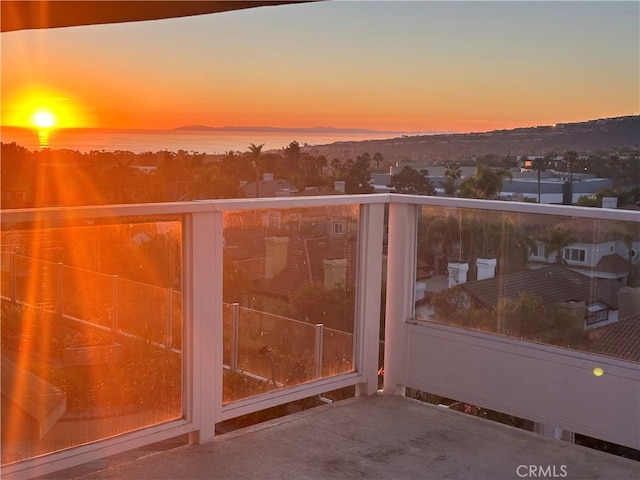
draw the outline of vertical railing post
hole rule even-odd
[[[414,295],[415,285],[417,228],[418,206],[406,203],[394,203],[392,195],[389,210],[386,307],[385,322],[384,375],[384,394],[404,395],[405,389],[406,346],[407,340],[404,326],[406,321],[410,319],[414,310]]]
[[[315,375],[314,379],[318,379],[322,377],[323,350],[323,341],[324,325],[320,323],[315,325]]]
[[[187,389],[187,416],[192,420],[194,428],[190,435],[190,443],[200,443],[213,439],[215,435],[215,423],[221,418],[222,408],[223,364],[223,301],[222,297],[223,271],[223,212],[195,212],[186,217],[185,240],[185,337],[186,341],[183,350],[188,356],[185,360]]]
[[[10,266],[11,298],[11,302],[16,304],[17,300],[17,284],[16,261],[16,255],[13,251],[10,255]]]
[[[118,279],[118,275],[112,275],[112,316],[111,327],[112,335],[117,334],[118,324],[118,288],[119,284]]]
[[[172,327],[173,295],[172,296],[173,291],[171,287],[167,287],[165,290],[166,294],[166,311],[165,338],[165,345],[167,349],[171,349],[172,343]]]
[[[64,265],[61,261],[56,264],[56,273],[57,287],[56,285],[55,313],[57,317],[61,317],[64,313],[63,308],[63,273]]]
[[[356,395],[373,395],[378,389],[379,348],[382,275],[384,224],[384,217],[385,203],[361,205],[360,210],[358,245],[356,303],[354,344],[356,368],[363,376],[363,381],[356,386]]]
[[[233,372],[238,370],[239,341],[239,303],[232,303],[232,327],[231,332],[230,363],[230,367]]]

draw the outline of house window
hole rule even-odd
[[[344,223],[340,222],[333,222],[333,234],[336,235],[344,235]]]
[[[586,250],[578,248],[564,248],[564,259],[568,261],[579,262],[585,262],[586,258]]]
[[[532,249],[532,256],[535,257],[542,258],[546,258],[547,256],[547,248],[545,244],[536,244]]]

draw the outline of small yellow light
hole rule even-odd
[[[593,369],[593,374],[597,377],[599,377],[603,375],[604,374],[604,370],[602,369],[603,368],[597,367]]]

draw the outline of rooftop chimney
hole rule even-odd
[[[331,290],[339,284],[345,285],[346,279],[347,259],[342,258],[340,259],[331,259],[323,260],[324,274],[324,286],[325,290]]]
[[[448,272],[448,280],[449,278],[448,287],[450,288],[456,285],[462,284],[467,282],[467,275],[469,268],[469,263],[459,263],[451,262],[447,264]]]
[[[477,272],[477,280],[487,279],[495,277],[495,271],[497,263],[497,259],[483,258],[477,258],[476,262]]]
[[[580,328],[584,327],[584,323],[586,312],[586,301],[572,301],[565,301],[559,302],[558,306],[560,310],[564,312],[574,316],[576,323]]]
[[[618,294],[618,319],[622,319],[631,317],[640,314],[640,287],[634,287],[626,286],[619,289]]]
[[[287,264],[287,250],[289,239],[288,237],[265,237],[266,247],[265,272],[265,279],[271,279],[285,268]]]
[[[618,198],[616,197],[602,197],[602,208],[617,209]]]

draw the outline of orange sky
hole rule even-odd
[[[173,20],[7,33],[2,34],[2,125],[29,125],[36,109],[51,109],[62,127],[160,128],[169,129],[184,125],[264,125],[294,127],[326,126],[401,131],[480,131],[635,114],[640,110],[639,4],[635,2],[531,2],[466,3],[448,2],[324,2],[313,4],[262,8]]]

